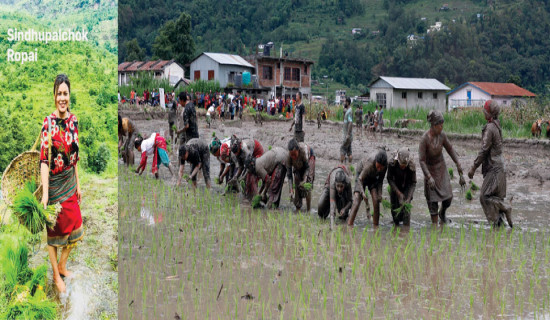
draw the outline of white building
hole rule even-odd
[[[245,72],[255,73],[255,67],[238,55],[204,52],[191,61],[190,66],[190,81],[203,80],[217,80],[221,87],[226,87],[229,82],[239,87],[238,81],[239,77]]]
[[[418,107],[433,109],[444,111],[446,110],[446,92],[451,89],[436,79],[418,78],[412,78],[390,77],[380,76],[369,85],[370,93],[370,100],[375,101],[384,108],[397,108],[410,109]]]
[[[527,100],[536,96],[535,94],[512,83],[475,82],[467,82],[450,91],[448,94],[449,108],[460,107],[482,107],[486,101],[491,99],[497,101],[500,105],[507,106],[511,105],[513,101],[525,104]]]
[[[340,105],[344,103],[346,99],[346,90],[336,90],[335,93],[335,104]]]
[[[184,71],[183,67],[173,60],[155,60],[151,61],[140,61],[124,62],[118,65],[118,86],[130,84],[131,77],[139,77],[140,74],[149,73],[158,79],[168,79],[171,85],[176,84],[180,79],[184,78]]]

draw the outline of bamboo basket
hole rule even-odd
[[[42,188],[40,172],[40,151],[35,150],[37,145],[40,140],[40,136],[39,136],[31,149],[31,150],[24,152],[13,159],[7,167],[2,175],[1,186],[2,193],[4,200],[8,205],[12,205],[17,192],[22,189],[27,181],[30,181],[34,178],[38,187],[34,194],[37,199],[41,202],[42,194]]]

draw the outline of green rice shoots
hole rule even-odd
[[[449,172],[450,179],[453,179],[454,177],[454,173],[453,168],[448,168],[448,172]]]
[[[252,204],[252,208],[259,208],[261,205],[261,195],[256,195],[253,197]]]
[[[472,200],[473,198],[471,189],[469,189],[466,191],[465,198],[468,200]]]
[[[472,180],[470,189],[474,191],[476,191],[480,189],[478,185],[476,185]]]

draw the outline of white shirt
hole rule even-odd
[[[142,141],[141,145],[141,149],[142,153],[146,152],[146,155],[152,155],[154,150],[154,142],[155,144],[156,133],[152,133],[150,137],[149,138]]]
[[[213,106],[210,106],[207,111],[207,115],[210,116],[214,113],[215,110]]]

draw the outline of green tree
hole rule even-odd
[[[126,60],[129,61],[139,60],[144,60],[145,56],[145,50],[141,48],[136,38],[132,39],[123,43],[123,46],[126,51]]]
[[[182,13],[177,20],[171,20],[164,24],[159,31],[159,35],[155,39],[153,46],[154,57],[167,60],[175,59],[179,63],[183,65],[191,61],[195,53],[195,44],[191,32],[191,16],[185,13]]]

